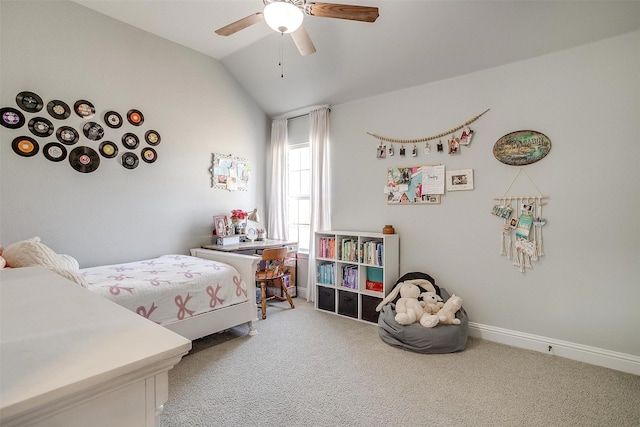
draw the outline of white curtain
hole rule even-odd
[[[311,219],[310,230],[311,236],[309,252],[309,261],[307,287],[307,301],[315,301],[315,291],[316,269],[313,263],[315,256],[315,231],[327,230],[331,229],[330,179],[329,162],[329,107],[322,107],[309,112],[310,120],[311,169],[311,190],[310,199]]]
[[[267,230],[269,238],[286,240],[288,237],[286,187],[286,169],[287,141],[288,135],[286,118],[277,118],[272,121],[271,138],[271,155],[272,159],[271,172],[271,184],[269,197],[267,201],[268,207],[268,228]]]

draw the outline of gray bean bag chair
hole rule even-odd
[[[383,341],[392,346],[419,353],[432,354],[449,353],[461,351],[465,349],[468,333],[468,316],[463,307],[456,313],[456,317],[462,322],[458,325],[444,325],[440,324],[432,328],[426,328],[418,323],[407,325],[400,325],[395,320],[395,301],[382,307],[378,320],[379,335]],[[432,277],[424,273],[415,272],[406,274],[396,281],[396,285],[406,280],[417,279],[427,279],[433,284],[437,294],[441,296],[445,302],[450,298],[450,294],[443,288],[436,286],[435,281]]]

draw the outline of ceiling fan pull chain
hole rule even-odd
[[[279,64],[281,72],[281,78],[285,77],[284,76],[284,58],[283,45],[283,41],[284,33],[281,33],[281,36],[279,46]]]

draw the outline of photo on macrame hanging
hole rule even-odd
[[[528,240],[533,222],[533,216],[531,215],[521,214],[518,220],[518,224],[516,228],[516,237]]]

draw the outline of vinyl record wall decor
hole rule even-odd
[[[69,102],[56,98],[44,100],[39,94],[31,91],[20,91],[15,98],[16,105],[0,107],[0,125],[12,131],[12,149],[20,157],[29,158],[41,155],[52,163],[67,164],[80,173],[90,173],[98,170],[102,162],[117,161],[124,169],[131,170],[141,165],[152,164],[158,160],[158,146],[161,141],[161,134],[155,129],[147,128],[148,123],[142,111],[136,108],[130,108],[120,112],[94,105],[91,100],[79,99]]]

